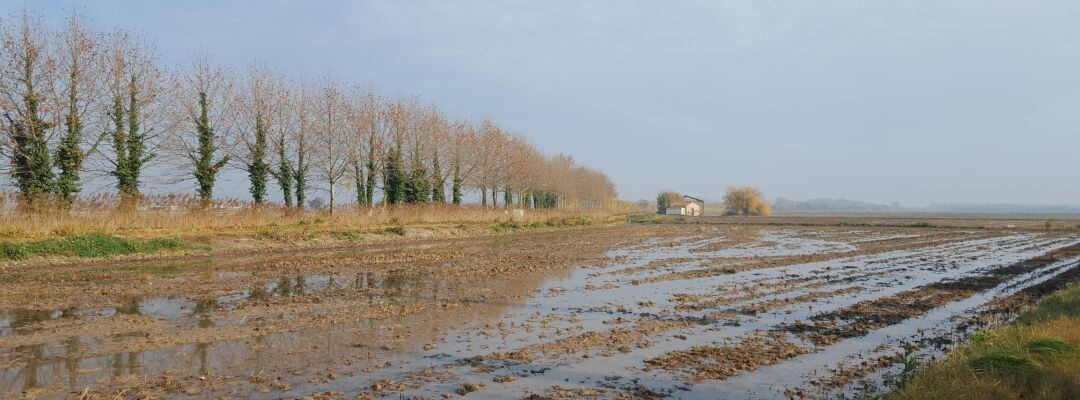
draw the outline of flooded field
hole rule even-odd
[[[415,239],[345,248],[118,262],[13,266],[0,274],[0,396],[12,398],[254,397],[259,398],[669,398],[673,399],[851,397],[883,390],[903,369],[904,359],[933,357],[976,328],[1004,317],[1052,286],[1080,277],[1080,234],[1007,229],[965,229],[655,224],[629,225],[455,239]]]

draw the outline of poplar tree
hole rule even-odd
[[[76,89],[72,87],[70,97],[70,102],[68,114],[65,118],[65,134],[61,139],[56,154],[55,163],[60,172],[56,180],[56,193],[61,196],[65,204],[70,204],[74,194],[80,191],[79,182],[79,175],[84,159],[84,154],[81,148],[83,129],[76,100]]]
[[[440,164],[438,148],[433,152],[432,179],[432,192],[431,200],[434,202],[445,202],[445,192],[444,181]]]
[[[463,178],[461,177],[461,173],[460,162],[455,160],[454,167],[453,179],[452,184],[452,203],[458,205],[462,204],[462,188]]]
[[[162,141],[162,130],[156,129],[164,112],[166,84],[152,47],[140,38],[123,31],[119,31],[109,36],[106,70],[109,82],[107,96],[111,97],[111,106],[107,114],[109,123],[103,135],[112,147],[111,154],[102,153],[113,166],[111,173],[116,180],[116,187],[120,197],[120,207],[123,211],[132,209],[140,193],[140,187],[145,167],[151,160],[155,160]],[[194,118],[196,106],[190,115]]]
[[[83,83],[82,77],[84,72],[80,62],[90,44],[73,18],[71,24],[71,30],[66,38],[71,56],[70,60],[68,80],[68,110],[65,119],[65,131],[58,146],[54,162],[60,173],[56,180],[55,192],[62,198],[65,207],[70,206],[74,194],[80,192],[79,181],[79,176],[85,156],[81,146],[83,139],[83,125],[81,119],[79,104],[79,88]]]
[[[356,202],[360,205],[365,205],[369,204],[366,199],[367,197],[367,191],[365,187],[365,181],[363,173],[362,163],[358,159],[354,159],[352,163],[354,179],[355,179],[356,191]]]
[[[39,101],[31,83],[27,81],[27,93],[24,98],[26,116],[23,121],[15,121],[8,115],[9,127],[14,144],[12,171],[22,195],[28,201],[31,208],[39,207],[45,196],[53,192],[54,182],[51,159],[48,148],[45,132],[50,125],[42,120],[38,110]]]
[[[79,185],[80,173],[87,155],[96,150],[97,142],[87,150],[83,150],[82,146],[84,139],[83,113],[96,107],[81,104],[95,99],[94,82],[100,69],[100,59],[94,50],[99,44],[100,36],[91,32],[80,23],[78,14],[74,13],[69,18],[68,30],[57,38],[63,57],[58,61],[62,71],[66,68],[66,77],[67,113],[64,117],[64,130],[61,135],[54,158],[54,166],[59,172],[56,178],[54,191],[61,199],[61,205],[65,208],[71,207],[75,196],[81,189]]]
[[[201,90],[198,94],[199,113],[195,121],[198,144],[195,152],[190,152],[189,156],[194,164],[194,176],[199,186],[198,191],[200,198],[204,203],[209,201],[212,197],[214,184],[218,173],[230,159],[227,155],[214,162],[215,154],[218,150],[214,128],[210,124],[208,115],[209,105],[206,93]]]
[[[52,159],[48,147],[46,131],[52,127],[42,117],[40,107],[41,96],[34,83],[44,82],[47,87],[48,68],[50,64],[44,44],[38,41],[43,33],[35,28],[29,15],[23,14],[23,24],[16,34],[2,38],[12,46],[4,46],[10,53],[3,55],[12,61],[14,72],[11,88],[22,88],[11,91],[9,99],[14,103],[21,101],[21,107],[16,106],[9,109],[16,115],[5,111],[5,116],[11,148],[11,173],[21,194],[30,210],[36,209],[55,188]]]
[[[126,193],[127,185],[126,185],[129,174],[129,158],[127,154],[127,130],[123,100],[120,94],[114,94],[111,110],[110,109],[109,114],[113,128],[110,137],[115,159],[113,160],[114,168],[111,173],[117,180],[117,189],[122,195]],[[126,204],[126,200],[122,198],[122,204]]]
[[[306,147],[303,137],[298,139],[297,160],[297,164],[296,168],[293,168],[293,177],[295,181],[295,192],[296,206],[303,209],[306,196],[306,189],[308,170],[308,166],[305,161]]]
[[[249,176],[250,186],[249,190],[253,198],[253,202],[257,205],[264,204],[267,190],[267,179],[270,169],[269,164],[265,162],[267,147],[267,134],[265,125],[261,112],[257,112],[255,119],[255,138],[254,142],[250,147],[250,159],[245,166]]]
[[[368,137],[368,155],[367,172],[365,190],[365,204],[369,205],[373,204],[376,181],[377,167],[375,158],[376,154],[375,132],[373,128]]]
[[[237,139],[242,145],[235,157],[239,159],[239,167],[247,173],[250,194],[254,205],[258,206],[266,203],[269,187],[268,178],[272,176],[281,190],[285,207],[293,206],[293,184],[295,180],[295,170],[288,155],[289,149],[291,122],[297,115],[292,114],[294,106],[301,106],[301,114],[303,104],[295,101],[285,79],[268,68],[258,64],[252,64],[245,79],[238,80],[241,84],[238,93],[234,100],[241,119],[250,123],[242,124]],[[276,166],[269,158],[276,157]],[[227,89],[230,85],[221,85]]]
[[[384,183],[384,198],[387,203],[392,204],[397,204],[406,201],[406,179],[402,157],[400,138],[396,147],[389,152],[385,161],[383,177]]]
[[[144,155],[146,148],[146,135],[141,128],[140,109],[141,106],[138,99],[137,79],[133,76],[130,80],[129,89],[129,99],[127,114],[128,123],[127,150],[128,156],[130,160],[129,165],[130,175],[128,179],[128,184],[130,188],[130,193],[135,194],[139,194],[139,181],[141,176],[142,168],[145,163]]]
[[[300,125],[294,140],[296,144],[295,150],[296,154],[296,162],[295,167],[291,167],[292,176],[294,183],[295,206],[303,210],[305,206],[308,173],[309,165],[308,167],[307,155],[309,150],[307,139],[308,136],[309,110],[310,99],[306,85],[302,82],[299,86],[299,93],[293,106],[297,113],[295,115]]]
[[[428,202],[431,189],[430,180],[418,154],[414,154],[411,164],[411,168],[405,188],[405,201],[410,203],[423,202]]]
[[[288,160],[287,155],[285,139],[284,135],[280,136],[276,145],[278,156],[278,167],[277,171],[274,175],[283,194],[284,203],[286,207],[293,207],[293,195],[292,191],[293,173],[291,165]]]
[[[147,135],[140,127],[140,104],[138,100],[138,83],[136,78],[132,76],[127,87],[127,106],[125,110],[122,98],[114,98],[113,122],[116,128],[113,135],[113,145],[117,160],[113,174],[117,179],[117,188],[121,195],[123,206],[133,206],[132,202],[140,193],[140,181],[142,169],[146,162],[152,159],[154,155],[145,155]]]

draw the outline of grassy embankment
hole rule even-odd
[[[912,378],[906,382],[895,392],[888,395],[886,399],[1080,399],[1080,283],[1074,283],[1046,297],[1036,306],[1022,313],[1014,323],[976,333],[964,344],[950,353],[946,358],[917,370]]]
[[[21,260],[34,257],[51,256],[61,256],[87,258],[144,253],[151,253],[164,250],[178,250],[195,247],[176,237],[158,238],[146,240],[121,238],[115,236],[91,234],[92,235],[79,235],[61,238],[51,238],[22,242],[0,242],[0,261],[7,260]]]
[[[334,213],[288,210],[280,208],[246,209],[228,212],[213,211],[159,212],[151,211],[122,213],[107,211],[60,213],[0,213],[0,262],[46,256],[73,257],[97,257],[174,250],[206,249],[228,247],[230,242],[242,242],[247,244],[347,242],[401,236],[414,232],[421,236],[489,234],[531,229],[571,227],[611,222],[620,219],[610,212],[599,210],[526,210],[523,215],[515,216],[510,210],[487,207],[426,204],[391,207],[379,207],[338,211]]]

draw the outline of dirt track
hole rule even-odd
[[[681,398],[822,396],[880,386],[894,369],[901,349],[917,348],[927,355],[968,330],[1006,315],[1055,282],[1054,276],[1075,278],[1080,252],[1080,237],[1074,233],[987,229],[660,224],[627,225],[470,238],[408,240],[337,249],[271,252],[264,254],[56,265],[46,269],[22,264],[0,274],[0,397],[127,397],[384,397],[569,398]]]

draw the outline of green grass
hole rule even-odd
[[[1023,324],[1030,324],[1038,321],[1042,321],[1065,317],[1070,318],[1080,318],[1080,283],[1075,283],[1054,293],[1040,301],[1038,307],[1028,310],[1019,316],[1018,323]]]
[[[992,329],[977,332],[965,343],[940,360],[917,370],[913,377],[884,398],[894,399],[1080,399],[1080,323],[1080,283],[1074,283],[1044,298],[1038,305],[1022,312],[1015,322]]]
[[[145,253],[151,253],[163,250],[174,250],[192,247],[180,239],[175,237],[150,239],[150,240],[129,239],[106,235],[78,235],[64,238],[52,238],[26,242],[0,242],[0,260],[14,261],[36,257],[53,256],[62,256],[86,258],[93,258],[114,255]]]
[[[992,349],[977,355],[970,359],[968,363],[969,367],[978,372],[991,372],[1013,374],[1031,374],[1037,372],[1036,364],[1029,358],[1016,354],[1009,350],[1005,349]]]
[[[1041,338],[1029,342],[1025,345],[1024,349],[1028,352],[1038,356],[1047,357],[1055,357],[1068,355],[1074,351],[1074,347],[1070,344],[1062,340],[1054,338]]]

